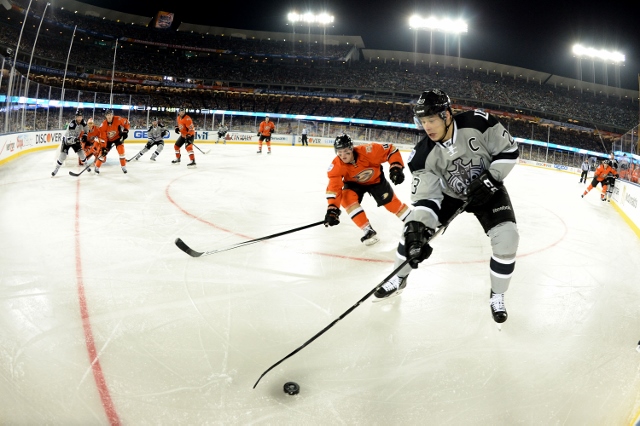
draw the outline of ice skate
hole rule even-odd
[[[187,164],[188,169],[189,168],[196,168],[196,164],[195,160],[194,160]]]
[[[100,173],[99,167],[98,169],[97,166],[94,170],[94,174],[97,175],[101,174]]]
[[[60,165],[56,166],[55,170],[51,173],[51,176],[54,177],[57,173],[59,170],[60,166],[58,166]]]
[[[152,161],[156,161],[156,156],[154,155],[152,155],[150,159]]]
[[[257,153],[260,154],[262,153],[262,150],[258,150]]]
[[[370,226],[368,226],[364,228],[365,235],[361,238],[361,240],[365,245],[370,246],[378,242],[379,238],[375,235],[377,235],[376,231]]]
[[[127,170],[125,166],[122,166],[122,170],[124,174],[127,174]]]
[[[175,164],[179,164],[180,162],[180,158],[177,158],[171,161],[173,162],[170,163]]]
[[[271,153],[270,149],[267,153],[267,154],[271,154]]]
[[[375,291],[374,295],[377,299],[372,300],[375,302],[379,302],[391,296],[395,297],[401,294],[407,283],[407,277],[400,277],[395,275]]]
[[[501,329],[501,324],[507,320],[508,316],[505,306],[504,301],[504,293],[495,293],[491,289],[490,296],[490,306],[492,314],[494,321],[498,324],[498,328]]]

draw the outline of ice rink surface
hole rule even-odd
[[[640,336],[640,240],[612,205],[599,201],[599,187],[582,200],[578,175],[518,165],[505,182],[513,200],[521,237],[516,270],[505,299],[510,318],[498,332],[489,309],[489,241],[471,213],[461,215],[433,242],[434,254],[411,275],[403,295],[381,303],[366,301],[315,341],[265,375],[254,390],[254,384],[265,370],[311,338],[364,296],[390,273],[402,222],[367,196],[362,204],[382,241],[368,248],[360,242],[361,232],[343,213],[339,227],[318,226],[270,240],[200,258],[189,257],[173,244],[177,236],[199,251],[214,250],[322,220],[326,209],[326,170],[335,153],[330,148],[274,146],[272,155],[256,154],[256,145],[199,145],[208,155],[196,151],[197,170],[169,164],[174,157],[171,143],[154,163],[149,154],[128,165],[129,174],[123,175],[113,152],[97,177],[87,172],[76,179],[67,173],[81,168],[65,166],[51,179],[56,152],[49,150],[26,155],[0,167],[0,423],[22,425],[157,424],[176,425],[286,425],[629,425],[640,412],[640,354],[635,350]],[[293,397],[282,392],[285,381],[297,381],[302,391]],[[410,180],[395,188],[402,201],[410,202]],[[126,144],[128,159],[143,145]]]

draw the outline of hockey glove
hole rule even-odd
[[[105,147],[104,146],[101,150],[101,157],[104,158],[105,158],[108,152],[107,148]]]
[[[65,145],[70,146],[74,144],[74,142],[73,138],[63,138],[63,141]]]
[[[425,226],[422,222],[416,221],[409,221],[404,228],[405,248],[406,257],[409,261],[411,268],[416,269],[419,263],[428,258],[429,258],[433,250],[429,243],[430,238],[434,235],[434,230]]]
[[[260,131],[259,133],[258,131],[257,136],[260,137],[261,135]]]
[[[89,140],[88,139],[86,134],[83,134],[81,138],[81,140],[84,144],[85,143]]]
[[[129,130],[124,128],[125,127],[120,126],[119,131],[120,136],[122,141],[126,140],[128,137]]]
[[[485,170],[484,172],[469,184],[466,190],[466,194],[472,206],[477,206],[482,205],[488,202],[498,190],[502,187],[502,183],[495,180],[489,171]]]
[[[176,126],[175,128],[175,132],[176,134],[180,134],[180,130],[179,127]]]
[[[341,211],[340,209],[333,205],[329,205],[325,216],[324,223],[325,227],[334,226],[339,224],[340,223],[339,218]]]
[[[163,130],[161,134],[162,137],[166,137],[169,136],[170,132],[167,130]]]
[[[395,184],[393,185],[398,185],[402,183],[405,179],[405,178],[402,167],[392,167],[389,172],[390,180]]]

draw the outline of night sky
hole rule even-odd
[[[201,6],[194,2],[123,0],[81,0],[86,3],[129,13],[152,16],[159,10],[175,13],[176,21],[234,28],[284,32],[292,31],[286,20],[287,13],[292,10],[302,13],[309,11],[316,13],[326,10],[336,17],[334,27],[327,28],[327,34],[358,35],[363,38],[366,48],[387,50],[414,51],[415,32],[409,29],[408,18],[413,13],[428,16],[463,18],[469,23],[469,32],[461,37],[461,57],[501,63],[560,75],[565,77],[578,78],[577,61],[571,53],[571,46],[577,42],[587,46],[619,51],[627,56],[625,65],[620,67],[620,87],[638,91],[638,74],[640,70],[640,1],[632,0],[633,6],[622,6],[625,2],[589,2],[536,0],[529,2],[514,0],[458,0],[438,2],[428,1],[394,0],[294,2],[289,0],[212,2],[207,6]],[[592,64],[590,60],[582,60],[582,80],[593,81]],[[428,53],[430,33],[424,32],[418,36],[418,51]],[[434,54],[444,54],[444,36],[434,33]],[[602,63],[595,62],[595,83],[605,84]],[[448,55],[457,56],[457,40],[449,36]],[[617,85],[613,65],[607,70],[609,86]]]

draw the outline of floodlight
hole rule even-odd
[[[579,57],[586,57],[603,61],[610,61],[614,63],[625,62],[625,55],[618,52],[613,51],[609,51],[602,49],[598,49],[590,47],[585,47],[579,44],[574,45],[572,50],[575,55]]]
[[[442,19],[432,16],[427,18],[423,18],[417,15],[410,16],[409,23],[410,27],[419,30],[438,31],[457,34],[468,32],[468,24],[462,19],[455,19],[446,18]]]

